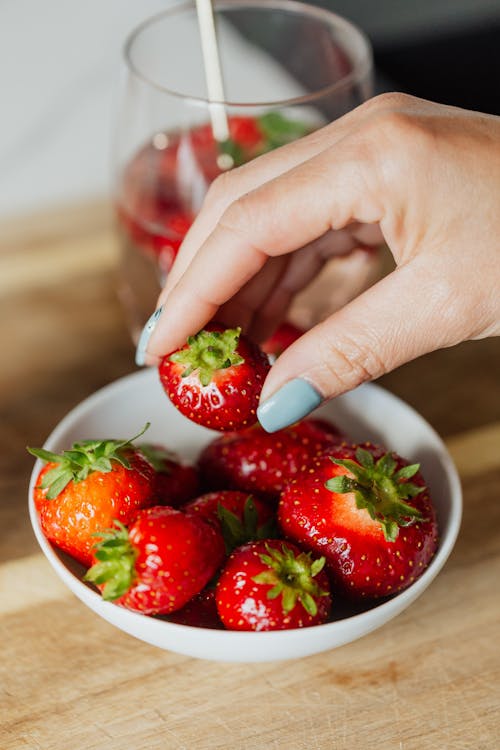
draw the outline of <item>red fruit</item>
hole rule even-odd
[[[243,492],[227,490],[219,491],[205,494],[185,505],[183,509],[186,513],[190,513],[202,517],[222,532],[228,554],[237,547],[250,541],[268,538],[275,533],[274,514],[270,506],[255,497]]]
[[[437,526],[433,506],[417,464],[410,465],[398,455],[369,444],[358,446],[341,446],[314,460],[308,474],[302,475],[282,491],[277,518],[286,537],[325,557],[336,587],[353,598],[380,597],[394,594],[410,585],[425,570],[437,547]]]
[[[217,629],[222,629],[223,626],[218,615],[215,599],[215,588],[210,588],[210,584],[202,592],[194,597],[181,609],[168,616],[168,621],[190,626]]]
[[[229,118],[229,126],[230,136],[235,143],[243,148],[252,148],[263,142],[263,136],[261,131],[258,126],[257,121],[251,117],[233,116]]]
[[[129,239],[147,254],[152,256],[160,262],[163,270],[167,271],[173,262],[184,237],[192,222],[194,217],[179,195],[177,179],[179,137],[170,133],[168,147],[160,150],[151,145],[143,148],[125,168],[124,181],[124,192],[117,207],[119,221]]]
[[[262,386],[270,367],[267,357],[256,345],[240,333],[241,329],[226,329],[216,324],[209,324],[206,328],[190,338],[183,348],[163,358],[159,367],[160,380],[172,403],[187,417],[198,424],[218,430],[233,430],[255,423],[257,407]]]
[[[192,217],[186,213],[182,212],[178,212],[173,214],[169,217],[167,226],[172,232],[176,233],[179,237],[183,238],[188,231],[193,221]]]
[[[103,528],[109,527],[115,519],[127,524],[140,509],[153,505],[155,501],[155,471],[143,454],[128,441],[96,441],[88,440],[75,443],[70,450],[59,455],[43,449],[28,449],[31,454],[49,463],[39,473],[34,492],[34,501],[45,536],[54,544],[84,564],[89,565],[92,561],[91,551],[95,541],[94,534]]]
[[[274,539],[246,544],[233,552],[221,574],[216,587],[216,603],[220,618],[226,627],[233,630],[281,630],[321,624],[327,620],[331,606],[331,600],[328,578],[323,569],[325,558],[312,560],[311,555],[302,551],[293,544]]]
[[[271,355],[274,355],[276,358],[282,354],[284,350],[290,346],[295,341],[306,332],[287,322],[283,322],[276,330],[271,337],[264,342],[261,347],[264,352]]]
[[[215,147],[215,141],[213,135],[212,127],[210,123],[206,123],[192,129],[189,133],[190,140],[196,151],[202,151],[206,149],[210,149]]]
[[[172,507],[177,507],[198,495],[199,488],[198,473],[194,467],[180,463],[177,455],[160,444],[141,443],[138,447],[155,469],[155,495],[158,503],[166,504]]]
[[[316,419],[308,419],[269,435],[258,425],[240,432],[224,435],[211,442],[202,452],[199,459],[199,467],[204,484],[212,488],[232,488],[265,495],[268,500],[276,499],[289,482],[301,471],[307,468],[312,458],[320,452],[342,441],[343,436],[335,426],[324,420]]]
[[[229,127],[230,138],[234,143],[243,148],[252,148],[263,141],[263,136],[255,119],[251,117],[235,116],[231,116],[228,123]],[[212,126],[209,124],[204,124],[192,130],[190,134],[191,140],[195,149],[199,153],[211,149],[215,150],[216,145],[213,137]]]
[[[94,557],[96,562],[86,574],[85,580],[93,582],[102,590],[102,597],[129,609],[151,615],[169,613],[179,609],[202,590],[218,569],[224,557],[224,546],[221,534],[201,518],[190,516],[167,506],[156,506],[139,512],[129,529],[119,523],[101,533],[102,541],[95,546]]]

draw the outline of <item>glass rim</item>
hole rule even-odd
[[[153,80],[140,70],[134,61],[132,49],[135,42],[143,31],[165,17],[172,16],[196,7],[195,0],[188,0],[149,17],[136,26],[125,40],[123,51],[125,61],[130,72],[144,83],[166,94],[191,102],[208,106],[216,104],[232,107],[245,108],[287,106],[310,103],[341,90],[362,77],[371,70],[373,59],[371,44],[366,34],[354,24],[334,12],[296,0],[214,0],[215,10],[225,10],[241,7],[258,8],[266,10],[286,10],[316,18],[338,29],[346,31],[360,45],[361,51],[357,60],[350,60],[353,66],[351,71],[335,82],[304,95],[279,100],[252,102],[241,102],[212,100],[207,97],[196,96],[176,91]]]

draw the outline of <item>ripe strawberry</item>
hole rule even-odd
[[[238,146],[243,149],[251,149],[263,142],[263,135],[255,118],[243,116],[229,116],[228,121],[230,139]],[[211,124],[205,124],[193,129],[190,134],[191,141],[197,154],[205,154],[210,150],[215,153],[216,145],[213,137],[213,133]]]
[[[155,470],[155,496],[158,503],[165,504],[173,507],[177,507],[197,496],[199,489],[198,472],[193,466],[180,463],[178,456],[162,445],[147,443],[142,443],[137,446],[149,461]]]
[[[183,348],[163,358],[159,367],[160,380],[172,403],[187,417],[196,423],[218,430],[233,430],[255,423],[257,405],[264,380],[270,367],[267,357],[257,346],[240,333],[241,329],[226,329],[216,324],[209,324],[206,328],[190,338]]]
[[[257,492],[270,500],[277,499],[280,493],[291,480],[301,471],[307,468],[313,456],[326,449],[341,442],[343,437],[339,430],[327,421],[319,419],[306,419],[290,427],[285,428],[272,434],[267,433],[258,425],[237,433],[231,433],[215,439],[204,449],[199,458],[199,467],[203,481],[209,488],[232,488],[248,492]]]
[[[93,582],[102,590],[103,598],[114,602],[124,607],[149,615],[170,613],[182,607],[203,589],[219,567],[224,557],[224,546],[221,534],[201,518],[190,516],[167,506],[155,506],[139,512],[128,529],[121,523],[115,521],[115,527],[103,531],[99,534],[102,540],[94,548],[95,563],[86,574],[85,580]]]
[[[243,492],[227,490],[219,491],[205,494],[185,505],[182,509],[187,513],[202,517],[222,532],[228,554],[236,548],[249,541],[267,539],[275,533],[274,513],[270,506],[259,499]]]
[[[326,560],[322,557],[313,561],[310,554],[293,545],[276,539],[246,544],[234,551],[222,572],[216,587],[216,602],[220,618],[226,627],[233,630],[280,630],[321,624],[327,620],[332,605],[327,574],[322,569]]]
[[[102,528],[110,526],[115,518],[127,524],[138,511],[155,503],[155,473],[153,467],[140,450],[134,447],[131,440],[86,440],[74,444],[71,449],[58,454],[43,449],[29,448],[29,453],[49,463],[40,471],[34,491],[34,501],[45,536],[54,544],[84,564],[89,565],[92,560],[91,550],[95,541],[93,534]]]
[[[209,584],[204,590],[190,600],[184,607],[168,616],[168,621],[189,626],[216,629],[224,629],[218,614],[215,599],[215,588]]]
[[[258,126],[257,120],[253,117],[233,116],[229,118],[229,126],[230,136],[237,145],[245,149],[253,149],[263,141],[263,135]]]
[[[269,355],[274,355],[276,358],[282,354],[284,350],[290,346],[295,341],[306,332],[287,322],[283,322],[276,330],[261,346],[262,350]]]
[[[437,526],[431,500],[417,464],[410,465],[399,456],[367,443],[360,446],[342,446],[314,459],[308,474],[303,475],[286,487],[280,498],[278,519],[285,536],[325,557],[336,587],[353,598],[388,596],[406,588],[421,574],[432,558],[437,544]]]

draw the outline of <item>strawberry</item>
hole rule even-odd
[[[218,615],[215,598],[215,588],[209,584],[205,589],[190,600],[184,607],[168,616],[168,621],[190,626],[217,629],[222,629],[223,626]]]
[[[229,117],[229,126],[230,136],[237,145],[245,149],[253,149],[263,141],[263,136],[256,119],[252,117],[236,116]]]
[[[129,528],[118,522],[111,528],[100,532],[101,541],[95,545],[94,554],[95,562],[83,579],[95,584],[101,589],[103,598],[127,608],[146,614],[167,614],[181,608],[194,596],[200,593],[219,567],[224,557],[224,546],[221,534],[201,518],[186,515],[179,510],[166,506],[155,506],[139,512]]]
[[[272,434],[267,433],[258,425],[239,432],[230,433],[215,439],[204,449],[199,458],[200,473],[205,484],[213,489],[222,488],[232,488],[261,494],[269,500],[276,500],[283,489],[299,472],[307,468],[312,457],[324,450],[342,441],[343,436],[335,426],[324,420],[318,419],[306,419],[290,427],[285,428]]]
[[[263,135],[255,118],[246,116],[229,116],[228,121],[230,139],[238,146],[243,149],[252,149],[263,141]],[[191,140],[196,152],[203,153],[211,149],[215,152],[216,144],[213,137],[212,127],[211,124],[205,124],[193,129],[190,134]]]
[[[134,447],[131,440],[87,440],[74,443],[71,449],[58,454],[43,449],[27,448],[31,454],[47,463],[39,473],[34,491],[34,501],[45,536],[57,546],[84,564],[89,565],[92,560],[91,550],[95,541],[93,534],[102,528],[109,527],[115,518],[127,524],[139,510],[155,503],[155,473],[153,467],[140,450]]]
[[[182,509],[187,513],[202,517],[222,532],[228,554],[244,543],[249,541],[269,538],[275,532],[274,523],[274,513],[270,506],[259,499],[243,492],[227,490],[219,491],[205,494],[185,505]]]
[[[177,507],[198,495],[199,487],[198,474],[196,469],[189,465],[180,463],[178,456],[160,444],[142,443],[137,446],[149,461],[155,470],[155,496],[158,502],[173,507]]]
[[[325,557],[336,587],[354,599],[369,597],[375,598],[395,594],[408,586],[421,574],[432,558],[437,546],[437,525],[431,500],[417,464],[410,464],[398,455],[367,443],[359,446],[342,446],[314,459],[308,472],[286,487],[280,498],[278,520],[286,537]]]
[[[159,373],[162,384],[171,401],[183,414],[196,423],[218,430],[233,430],[255,423],[257,405],[264,380],[270,367],[267,357],[256,345],[243,335],[240,328],[226,330],[218,324],[209,324],[206,328],[188,339],[187,344],[181,349],[162,358],[159,368]]]
[[[295,341],[306,332],[305,331],[287,322],[283,322],[276,330],[261,346],[262,350],[269,355],[274,355],[276,358],[282,354],[284,350],[290,346]]]
[[[173,262],[184,237],[194,218],[190,209],[179,195],[178,186],[176,178],[179,140],[177,135],[169,134],[169,147],[159,150],[152,145],[140,150],[136,157],[125,167],[124,182],[124,190],[117,208],[118,218],[126,236],[145,253],[159,259],[166,270]]]
[[[321,624],[327,620],[331,606],[331,599],[328,578],[323,568],[325,561],[323,557],[313,561],[311,555],[302,551],[294,545],[274,539],[244,545],[233,552],[221,574],[216,587],[216,603],[220,619],[229,630],[280,630]]]

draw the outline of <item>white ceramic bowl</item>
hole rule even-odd
[[[240,632],[190,627],[135,613],[103,600],[95,590],[81,581],[82,567],[48,542],[42,533],[32,499],[34,484],[42,463],[36,461],[31,478],[29,496],[30,517],[36,537],[46,557],[56,572],[77,597],[100,616],[125,632],[158,647],[200,658],[229,661],[250,662],[296,658],[324,651],[353,641],[383,625],[410,605],[428,586],[441,569],[453,548],[460,526],[462,503],[460,482],[454,465],[440,438],[424,419],[404,402],[377,386],[367,384],[318,409],[317,414],[330,418],[355,439],[380,442],[412,461],[420,462],[436,507],[440,532],[439,548],[429,567],[409,588],[392,598],[362,611],[349,610],[337,614],[338,619],[323,625],[300,629],[270,632]],[[195,459],[202,447],[216,434],[192,423],[175,409],[164,394],[155,370],[145,370],[125,377],[103,388],[74,408],[60,423],[46,441],[45,448],[55,451],[67,448],[76,440],[90,438],[128,437],[136,433],[149,420],[148,440],[163,442],[188,459]]]

